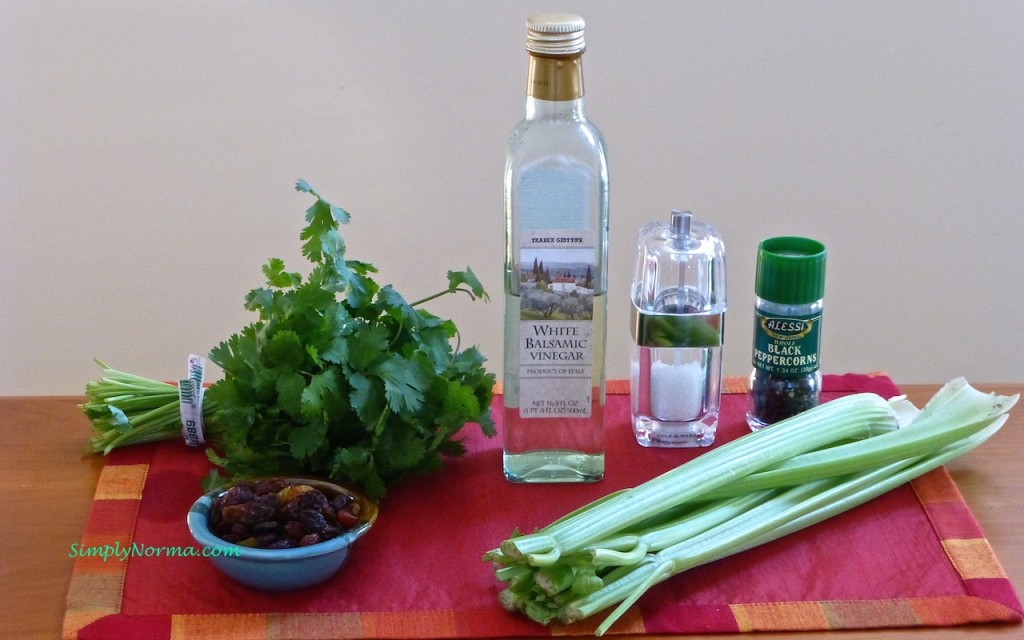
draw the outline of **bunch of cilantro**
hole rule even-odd
[[[244,477],[298,473],[317,474],[352,483],[374,498],[384,497],[388,488],[410,476],[440,470],[445,456],[461,456],[466,450],[456,435],[466,423],[477,423],[488,438],[495,434],[490,408],[495,377],[484,369],[485,358],[475,347],[459,350],[456,325],[417,307],[444,294],[461,292],[486,300],[488,296],[472,271],[448,272],[448,288],[411,304],[389,285],[381,287],[370,276],[377,271],[372,264],[347,259],[339,225],[349,222],[349,213],[323,199],[308,183],[300,179],[295,188],[317,198],[306,212],[302,251],[313,267],[306,277],[286,270],[282,259],[270,259],[263,268],[267,285],[246,295],[245,308],[258,313],[260,318],[212,349],[209,358],[223,369],[224,376],[205,392],[218,433],[218,451],[208,449],[208,457],[229,477]],[[224,480],[216,469],[207,484]]]

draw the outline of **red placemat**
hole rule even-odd
[[[491,567],[480,558],[515,529],[528,530],[545,525],[570,510],[620,488],[634,486],[701,453],[697,450],[644,449],[636,444],[629,425],[628,389],[618,382],[609,385],[606,477],[598,484],[522,485],[507,483],[502,477],[500,437],[488,440],[474,428],[466,428],[467,456],[450,462],[444,472],[396,486],[383,503],[377,525],[356,546],[346,566],[331,581],[289,594],[260,592],[234,584],[202,557],[167,557],[167,550],[194,547],[184,520],[189,506],[201,493],[199,482],[209,468],[204,454],[174,441],[113,451],[103,469],[73,569],[64,623],[64,638],[270,638],[482,638],[590,634],[602,616],[576,625],[543,627],[500,608]],[[609,633],[653,634],[959,625],[974,622],[1021,622],[1022,606],[981,530],[946,470],[940,468],[859,508],[791,536],[683,574],[653,588]],[[886,376],[825,376],[823,399],[868,390],[889,398],[898,391]],[[726,394],[723,398],[718,444],[746,433],[742,394]]]

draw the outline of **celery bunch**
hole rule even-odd
[[[503,606],[544,624],[556,619],[569,624],[616,606],[596,630],[600,636],[651,587],[684,571],[782,537],[858,506],[977,447],[1001,427],[1018,398],[984,394],[960,378],[947,383],[920,411],[902,396],[888,401],[874,394],[859,394],[837,399],[710,451],[635,488],[619,491],[569,514],[533,534],[514,534],[483,557],[494,564],[496,578],[505,585],[499,597]]]

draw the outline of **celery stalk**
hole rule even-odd
[[[529,554],[553,562],[562,554],[577,551],[599,536],[628,527],[665,509],[694,499],[704,492],[780,462],[795,455],[849,439],[867,437],[872,433],[888,431],[897,428],[896,416],[887,402],[875,394],[856,394],[837,399],[712,450],[695,459],[641,485],[603,501],[599,508],[581,510],[577,515],[559,520],[538,533],[511,538],[502,543],[501,552],[515,558]]]

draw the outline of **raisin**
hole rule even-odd
[[[283,529],[285,535],[290,538],[297,539],[306,533],[301,523],[296,520],[290,520],[284,524]]]
[[[245,503],[252,501],[255,495],[252,487],[246,484],[238,484],[228,489],[220,498],[222,506],[227,506]]]
[[[299,515],[298,521],[300,522],[307,533],[316,533],[326,528],[327,522],[323,515],[318,511],[308,510],[304,510]]]
[[[336,496],[331,502],[332,507],[336,512],[345,511],[349,504],[353,502],[354,498],[348,494],[343,493]]]
[[[321,532],[321,540],[326,540],[331,539],[337,537],[341,533],[341,529],[337,526],[332,525],[329,520],[325,527]]]
[[[319,510],[328,504],[326,497],[320,491],[314,491],[303,493],[295,498],[288,506],[299,512],[310,510]]]
[[[275,494],[290,485],[287,480],[283,478],[270,478],[258,481],[255,487],[255,492],[258,495]]]
[[[282,505],[287,505],[316,490],[308,485],[303,484],[299,485],[293,485],[284,487],[277,492],[278,503]]]
[[[225,522],[234,523],[253,524],[260,521],[266,520],[273,516],[274,511],[272,507],[254,502],[227,506],[222,509],[222,517]]]
[[[342,529],[346,530],[350,529],[358,523],[358,516],[347,510],[337,511],[336,520],[338,524]]]
[[[252,528],[253,532],[257,534],[276,533],[281,529],[281,523],[274,520],[267,520],[269,521],[264,521],[254,524]]]

